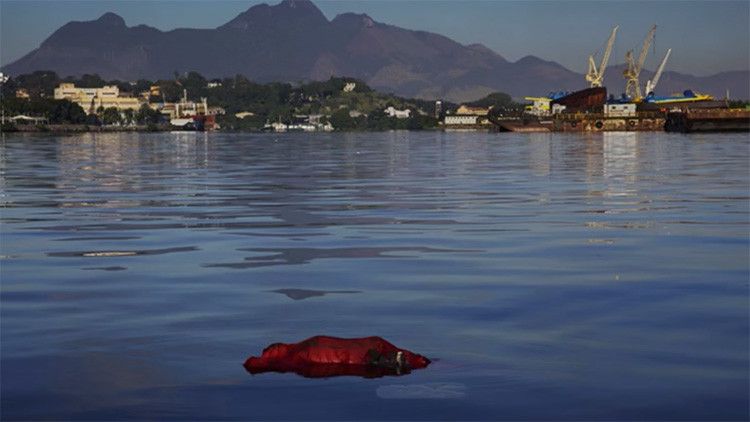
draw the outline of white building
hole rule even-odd
[[[482,116],[474,115],[446,115],[444,121],[445,126],[458,125],[475,125],[479,124],[479,118]]]
[[[604,104],[604,112],[605,116],[610,117],[632,117],[636,116],[636,104],[632,103],[628,103],[624,104]]]
[[[385,115],[386,114],[390,117],[395,117],[399,119],[405,119],[411,117],[411,110],[407,109],[403,110],[399,110],[393,107],[394,106],[390,106],[384,110]]]

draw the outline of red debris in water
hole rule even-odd
[[[268,372],[293,372],[306,377],[316,378],[348,375],[372,378],[390,375],[404,375],[415,369],[425,368],[431,362],[428,358],[404,349],[399,348],[380,337],[371,337],[347,339],[324,336],[315,336],[298,343],[288,344],[279,343],[273,344],[264,349],[261,357],[249,357],[244,364],[245,369],[252,374]]]

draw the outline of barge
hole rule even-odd
[[[750,131],[750,109],[685,109],[687,110],[671,111],[667,113],[664,126],[664,130],[668,132],[679,132],[683,133],[702,132],[746,132]]]
[[[663,131],[665,123],[665,118],[663,113],[657,112],[639,112],[631,116],[621,116],[609,115],[605,113],[562,113],[555,116],[553,120],[552,130],[556,132],[601,132],[620,131],[624,132],[629,131]]]

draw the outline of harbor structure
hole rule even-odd
[[[527,101],[532,101],[531,105],[527,105],[525,108],[525,112],[530,115],[542,117],[543,116],[549,116],[551,113],[551,105],[552,99],[548,97],[525,97],[524,99]]]

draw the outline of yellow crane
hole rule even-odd
[[[625,94],[630,98],[636,100],[642,98],[642,94],[639,83],[639,76],[645,62],[649,47],[653,41],[656,29],[656,25],[654,25],[649,32],[644,40],[642,48],[637,62],[634,61],[633,54],[633,50],[629,50],[626,54],[626,59],[627,67],[623,74],[627,80]]]
[[[601,87],[603,83],[604,73],[611,54],[612,49],[619,26],[615,26],[612,30],[611,34],[608,40],[607,45],[602,58],[601,64],[597,67],[593,54],[589,56],[589,64],[588,71],[585,77],[590,84],[591,87]]]

